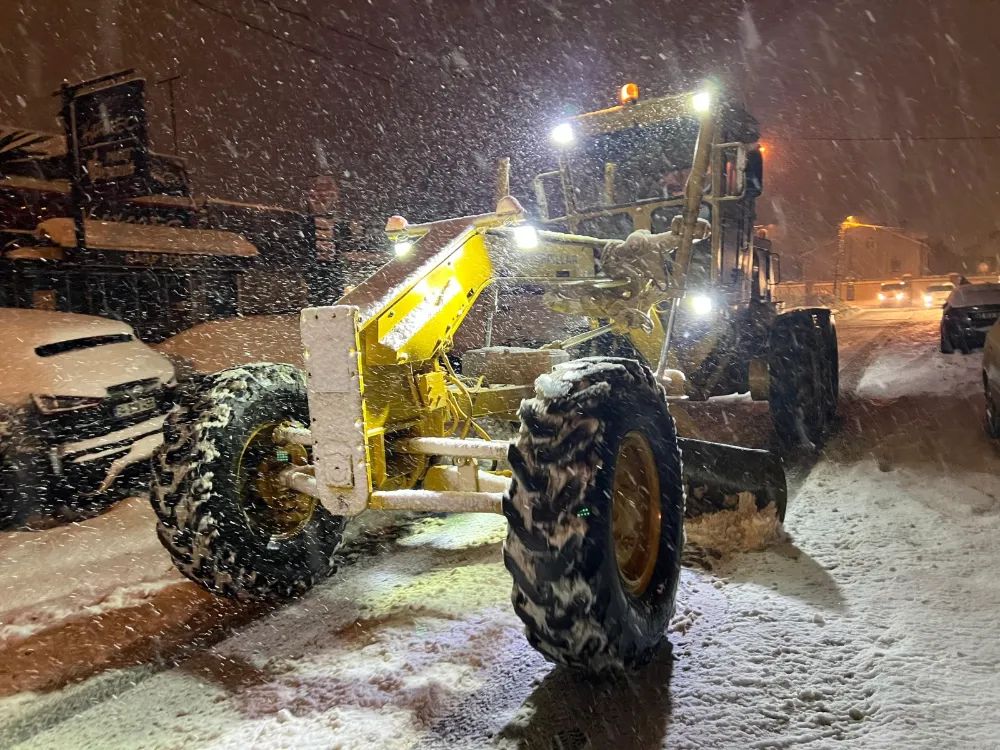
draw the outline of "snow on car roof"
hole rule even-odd
[[[303,352],[299,330],[299,314],[238,317],[206,322],[181,332],[152,347],[162,354],[181,360],[197,372],[208,374],[231,367],[261,361],[290,363],[298,367],[303,367]]]
[[[1000,304],[1000,283],[963,284],[955,288],[949,298],[948,303],[953,307],[961,307],[981,305]]]
[[[32,349],[43,345],[80,338],[133,332],[129,326],[121,322],[100,317],[43,310],[6,308],[0,308],[0,337],[6,346],[13,346],[15,342],[22,342]]]

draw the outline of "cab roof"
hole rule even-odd
[[[692,99],[697,92],[686,93],[637,100],[608,108],[574,116],[568,120],[579,134],[584,137],[601,135],[686,117],[694,118],[698,116],[692,105]],[[724,97],[715,109],[720,119],[723,139],[750,143],[759,139],[759,124],[738,100]]]

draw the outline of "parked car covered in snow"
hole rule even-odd
[[[1000,316],[1000,283],[985,283],[983,284],[964,284],[957,287],[949,296],[944,306],[941,323],[940,350],[944,353],[952,353],[957,349],[965,353],[984,346],[987,334]]]
[[[124,484],[127,477],[144,480],[151,454],[162,441],[162,426],[168,405],[166,385],[175,378],[171,362],[139,341],[127,324],[103,318],[47,311],[0,308],[0,523],[19,523],[57,508],[99,506],[114,484]]]

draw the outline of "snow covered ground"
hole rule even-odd
[[[201,649],[181,662],[110,673],[65,690],[0,699],[0,746],[27,748],[441,748],[445,747],[568,748],[987,748],[1000,746],[1000,498],[998,450],[982,433],[978,356],[942,355],[936,351],[936,319],[928,314],[871,311],[842,327],[842,425],[819,459],[790,465],[789,540],[763,551],[717,561],[712,572],[685,570],[668,649],[643,673],[611,682],[590,682],[546,664],[525,642],[508,600],[511,582],[499,559],[504,520],[484,515],[414,520],[386,539],[380,556],[353,555],[340,574],[297,604],[263,614],[214,646]],[[152,553],[127,579],[140,585],[158,571]]]
[[[10,532],[0,535],[0,645],[19,640],[72,617],[95,614],[146,598],[167,586],[184,582],[154,534],[155,518],[146,499],[132,498],[117,505],[105,514],[83,522],[39,532]]]

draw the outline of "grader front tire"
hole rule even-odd
[[[587,358],[562,365],[536,382],[536,398],[522,403],[520,436],[510,458],[514,479],[503,504],[509,527],[504,550],[505,565],[513,576],[512,603],[523,622],[529,642],[551,662],[595,673],[640,666],[649,661],[663,637],[674,608],[683,544],[684,502],[680,458],[673,422],[662,394],[647,367],[631,359]]]
[[[158,535],[180,572],[212,593],[239,599],[286,599],[303,593],[335,571],[333,556],[340,542],[345,519],[333,516],[316,501],[285,489],[277,479],[280,469],[291,463],[304,462],[307,457],[293,455],[293,448],[270,443],[274,427],[284,422],[309,423],[304,376],[295,366],[280,364],[253,364],[212,375],[170,415],[165,428],[164,444],[155,457],[151,501],[159,520]]]
[[[798,446],[813,449],[821,447],[826,436],[826,430],[835,407],[833,399],[833,383],[838,381],[833,374],[834,365],[828,354],[830,339],[810,317],[794,315],[778,319],[770,333],[768,359],[770,388],[769,401],[773,424],[779,442],[788,447]]]

